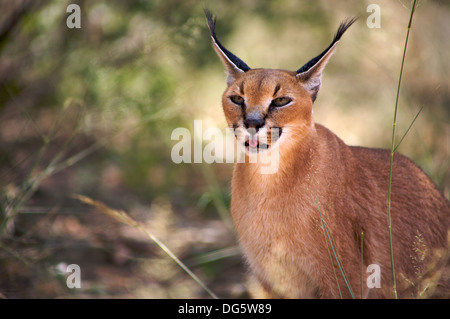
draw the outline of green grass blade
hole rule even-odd
[[[424,106],[422,106],[419,110],[410,124],[408,128],[404,134],[401,138],[397,145],[395,147],[393,151],[394,152],[396,152],[397,148],[399,147],[403,140],[406,136],[414,123],[421,112],[423,110]]]
[[[391,192],[392,182],[393,164],[395,149],[395,136],[397,119],[398,103],[402,77],[404,64],[410,31],[413,17],[416,5],[416,0],[414,0],[411,10],[410,17],[408,24],[407,31],[403,53],[399,77],[398,82],[396,98],[394,112],[394,116],[392,128],[391,149],[390,161],[389,172],[388,195],[387,203],[388,209],[388,226],[389,238],[390,256],[391,262],[392,284],[393,291],[395,299],[398,299],[397,288],[396,283],[395,272],[394,257],[392,237],[391,209]]]
[[[363,246],[364,248],[363,243],[364,233],[362,230],[361,235],[361,276],[360,280],[361,294],[361,299],[363,299]]]
[[[322,214],[319,204],[317,200],[317,197],[315,195],[315,199],[318,210],[322,224],[326,233],[327,238],[333,253],[335,259],[340,271],[346,285],[353,300],[354,299],[355,299],[353,292],[342,265],[340,260],[337,255],[336,251],[334,247],[332,238],[331,237]]]
[[[325,242],[326,240],[327,249],[329,256],[333,271],[334,276],[336,281],[339,293],[340,299],[343,299],[339,283],[338,279],[333,262],[333,258],[330,251],[329,247],[325,230],[325,228],[323,228],[324,232]]]
[[[406,136],[416,120],[423,109],[428,103],[432,95],[433,96],[439,88],[441,86],[437,86],[436,88],[430,96],[428,97],[426,102],[422,106],[416,114],[409,126],[408,128],[402,137],[399,142],[394,149],[394,153],[395,152],[402,142],[403,140]]]
[[[201,287],[214,299],[218,299],[218,297],[175,255],[167,246],[156,237],[141,223],[136,221],[123,211],[118,211],[110,208],[103,203],[98,201],[93,200],[87,196],[79,195],[75,195],[72,197],[84,203],[95,207],[101,212],[113,218],[122,223],[130,226],[138,230],[144,234],[154,242],[158,246],[176,263]]]

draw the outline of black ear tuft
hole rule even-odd
[[[338,41],[339,41],[342,36],[345,32],[358,18],[359,17],[352,17],[354,18],[349,18],[341,23],[339,27],[333,40],[333,44]]]
[[[340,24],[340,25],[334,37],[332,42],[326,50],[325,50],[319,55],[312,59],[295,72],[299,74],[307,71],[312,67],[325,56],[328,51],[335,45],[335,43],[339,41],[345,32],[345,31],[359,18],[355,17],[354,18],[348,19]]]
[[[245,72],[251,69],[248,65],[239,58],[225,48],[219,41],[216,35],[215,29],[216,19],[213,15],[208,9],[204,9],[205,15],[207,19],[209,31],[214,42],[220,49],[223,53],[235,66],[236,67],[242,71]]]

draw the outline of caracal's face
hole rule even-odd
[[[312,105],[316,98],[321,85],[322,71],[335,50],[336,46],[344,32],[355,22],[356,18],[350,19],[341,23],[330,45],[320,54],[312,59],[295,72],[283,70],[263,69],[252,69],[244,62],[224,47],[218,39],[215,30],[216,21],[211,12],[204,10],[207,20],[213,46],[225,68],[227,76],[227,87],[222,100],[225,114],[229,127],[234,128],[238,143],[242,144],[247,154],[269,152],[276,147],[283,148],[293,144],[301,143],[308,129],[313,125],[312,114]]]
[[[247,154],[267,152],[276,145],[295,141],[301,142],[302,131],[307,126],[312,125],[312,100],[310,94],[305,90],[294,72],[284,70],[262,69],[251,69],[237,77],[227,88],[223,95],[222,103],[228,126],[234,130],[237,139]]]

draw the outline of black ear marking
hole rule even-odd
[[[339,27],[330,45],[320,54],[314,58],[309,61],[299,69],[295,73],[300,74],[306,72],[319,62],[328,52],[341,38],[342,36],[345,32],[358,18],[359,17],[353,17],[342,22]]]
[[[245,72],[251,69],[248,65],[239,58],[225,48],[219,41],[216,35],[215,29],[216,19],[213,15],[209,10],[205,8],[204,10],[206,18],[207,18],[208,26],[211,36],[214,42],[226,57],[235,67],[243,72]]]

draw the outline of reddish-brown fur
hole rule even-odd
[[[264,124],[257,135],[267,134],[265,129],[282,128],[281,136],[275,143],[269,140],[270,150],[258,152],[261,156],[277,151],[279,155],[278,168],[274,174],[261,174],[261,161],[250,163],[251,152],[245,150],[245,163],[235,163],[232,185],[231,212],[239,235],[240,243],[253,275],[262,286],[264,297],[285,298],[347,298],[351,297],[335,259],[326,232],[332,237],[332,244],[341,262],[355,297],[369,298],[393,298],[387,210],[390,151],[386,150],[347,146],[340,138],[324,127],[314,123],[312,111],[313,103],[311,88],[316,85],[310,79],[320,80],[322,70],[334,50],[334,46],[306,77],[285,70],[253,69],[243,72],[225,57],[218,45],[214,47],[226,66],[229,84],[223,96],[223,108],[229,126],[240,129],[236,135],[248,134],[244,118],[253,112],[265,115]],[[393,168],[391,213],[394,258],[398,294],[400,298],[423,297],[450,297],[448,268],[450,207],[449,202],[425,173],[406,157],[395,153]],[[381,268],[381,288],[368,289],[366,282],[368,264],[378,264]],[[273,99],[285,96],[293,100],[288,105],[274,110],[269,105]],[[237,95],[245,99],[245,108],[233,103],[230,97]]]

